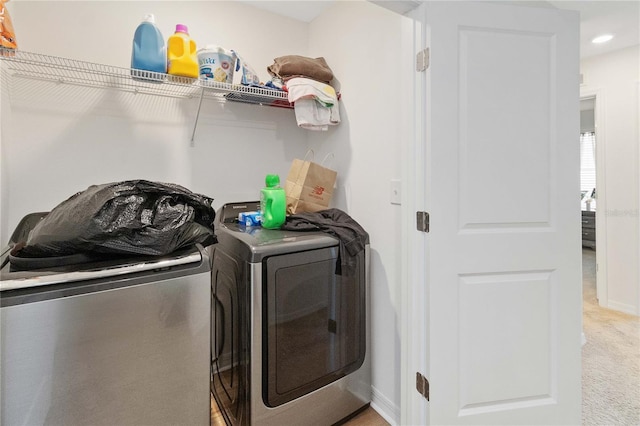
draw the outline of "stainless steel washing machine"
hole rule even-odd
[[[193,246],[162,257],[104,257],[89,259],[83,256],[45,259],[22,259],[24,264],[40,265],[35,269],[18,270],[24,266],[9,261],[9,252],[15,242],[25,240],[29,231],[46,213],[25,216],[2,255],[0,278],[0,425],[106,425],[175,424],[206,425],[210,423],[210,332],[211,319],[210,292],[211,280],[209,251],[201,246]]]
[[[349,276],[335,274],[339,243],[336,238],[321,232],[298,232],[248,227],[237,222],[238,213],[259,210],[259,202],[225,204],[217,215],[217,231],[218,241],[213,250],[212,281],[212,392],[214,399],[213,424],[242,425],[331,425],[346,418],[369,404],[371,397],[369,334],[368,246],[357,255],[355,273]]]

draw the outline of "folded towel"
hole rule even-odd
[[[315,58],[315,59],[297,55],[289,55],[280,57],[274,59],[274,63],[266,68],[272,76],[281,78],[286,81],[291,78],[302,76],[317,80],[321,82],[328,83],[333,79],[333,73],[323,57]]]
[[[337,104],[338,98],[334,88],[328,84],[322,83],[312,79],[296,77],[286,82],[286,87],[288,94],[288,98],[289,102],[293,103],[300,99],[312,98],[320,102],[325,107],[329,108],[336,104]]]
[[[336,103],[331,107],[330,108],[330,120],[329,124],[334,125],[336,125],[340,123],[339,105],[340,104]]]
[[[324,131],[328,130],[328,125],[336,125],[340,123],[339,105],[337,103],[329,108],[323,107],[316,101],[312,99],[299,99],[294,105],[294,109],[297,123],[299,127],[309,130]]]
[[[322,131],[328,130],[328,125],[331,124],[331,112],[329,108],[323,107],[313,99],[300,99],[294,103],[294,109],[297,123],[299,127],[309,130]]]

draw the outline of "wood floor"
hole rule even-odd
[[[355,417],[344,423],[343,422],[343,426],[387,426],[391,425],[372,408],[368,407],[367,409],[360,413]]]
[[[368,407],[356,416],[341,424],[341,426],[390,426],[390,424],[381,417],[372,407]],[[215,404],[212,399],[212,411],[211,426],[224,426],[224,421],[218,411],[214,410]]]

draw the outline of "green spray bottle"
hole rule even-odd
[[[278,229],[285,222],[286,214],[286,195],[284,189],[280,187],[280,179],[278,175],[272,174],[268,174],[265,179],[265,183],[266,187],[261,190],[260,201],[260,208],[262,220],[262,227],[268,229]]]

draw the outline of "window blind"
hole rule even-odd
[[[580,182],[581,190],[584,191],[592,189],[596,187],[596,174],[595,151],[595,132],[585,132],[580,134]]]

